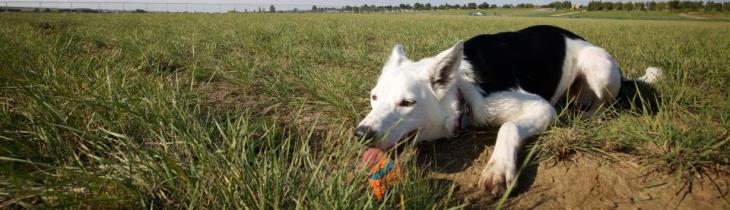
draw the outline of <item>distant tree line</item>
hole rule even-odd
[[[718,2],[710,1],[706,2],[700,1],[682,1],[672,0],[674,1],[658,2],[653,1],[647,2],[627,2],[623,3],[619,2],[612,2],[592,1],[588,4],[586,9],[590,11],[607,10],[625,10],[629,11],[633,10],[648,11],[703,11],[708,12],[715,11],[713,12],[730,11],[730,2]]]
[[[556,1],[545,5],[536,5],[531,3],[509,4],[498,5],[485,2],[479,3],[472,2],[464,4],[451,4],[447,3],[436,5],[429,3],[400,4],[396,5],[370,5],[366,4],[359,6],[353,6],[347,5],[343,7],[319,7],[314,4],[309,12],[349,12],[360,13],[417,10],[417,11],[430,10],[488,9],[495,8],[543,8],[568,9],[579,8],[570,1]],[[611,10],[621,10],[630,11],[634,10],[643,11],[694,11],[717,12],[730,12],[730,2],[698,1],[675,0],[667,1],[656,1],[618,2],[594,0],[585,5],[581,5],[579,9],[586,9],[590,11]],[[261,7],[251,10],[251,12],[269,12],[274,13],[287,11],[278,11],[274,5],[270,5],[268,9]],[[52,11],[61,12],[102,12],[91,9],[80,9],[55,9]],[[22,9],[6,7],[0,7],[0,11],[20,11]],[[52,12],[47,8],[43,9],[37,8],[33,12]],[[143,13],[147,11],[139,9],[131,12]],[[293,8],[292,12],[301,12]],[[244,12],[249,12],[247,8]]]
[[[391,5],[382,6],[372,5],[351,6],[349,5],[339,8],[318,8],[314,5],[311,11],[342,11],[359,13],[360,12],[377,12],[407,10],[445,10],[470,9],[509,8],[542,8],[571,9],[574,5],[569,1],[557,1],[544,5],[537,5],[529,3],[511,4],[505,4],[500,6],[483,2],[478,4],[473,2],[465,4],[448,4],[434,5],[430,3],[422,3]],[[662,10],[677,11],[730,11],[730,2],[718,2],[710,1],[706,2],[700,1],[682,1],[675,0],[671,1],[662,1],[658,2],[654,1],[643,2],[612,2],[592,1],[586,6],[581,6],[582,9],[593,10],[645,10],[658,11]]]
[[[555,2],[549,3],[549,4],[545,6],[549,8],[562,9],[571,9],[573,6],[571,2],[569,1],[557,1]]]
[[[419,11],[428,10],[447,10],[470,9],[483,9],[498,8],[499,6],[495,4],[490,4],[486,2],[478,3],[472,2],[465,4],[452,4],[446,3],[438,5],[427,3],[402,4],[394,5],[369,5],[367,4],[359,6],[355,5],[349,5],[339,8],[330,8],[313,6],[311,11],[340,11],[360,13],[361,12],[377,12],[394,11],[415,10]],[[526,8],[532,8],[537,6],[530,4],[518,4],[516,7],[510,4],[506,4],[501,7],[509,8],[513,7]]]
[[[486,2],[478,3],[473,2],[464,4],[450,4],[446,3],[438,5],[427,3],[401,4],[395,5],[370,5],[366,4],[358,6],[347,5],[342,7],[326,7],[313,5],[310,12],[345,12],[362,13],[417,10],[415,11],[435,10],[483,9],[500,8],[539,8],[572,9],[578,7],[570,2],[572,1],[556,1],[545,5],[537,5],[530,3],[510,4],[506,4],[499,6],[495,4],[490,4]],[[591,11],[604,10],[624,10],[629,11],[633,10],[650,11],[726,11],[730,11],[730,2],[718,2],[710,1],[706,2],[698,1],[682,1],[674,0],[670,1],[626,2],[604,2],[600,1],[592,1],[586,5],[581,5],[579,9],[586,9]],[[277,12],[275,6],[271,5],[267,11],[263,8],[259,8],[252,12]],[[300,12],[295,9],[294,12]]]

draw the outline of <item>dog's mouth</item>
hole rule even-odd
[[[381,148],[385,150],[387,149],[390,149],[390,147],[398,147],[404,144],[415,141],[418,137],[419,132],[418,128],[407,133],[396,140],[395,144],[391,146],[388,148]]]
[[[396,147],[401,145],[405,143],[414,141],[418,138],[419,130],[420,129],[416,129],[406,133],[398,138],[392,143],[388,143],[387,137],[382,137],[378,139],[373,139],[369,140],[369,143],[366,143],[367,147],[370,148],[376,148],[384,150],[387,150],[393,147]]]

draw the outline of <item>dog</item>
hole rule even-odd
[[[556,104],[568,96],[580,109],[581,115],[586,118],[594,115],[599,108],[616,100],[624,82],[631,81],[623,77],[616,60],[604,49],[596,46],[570,31],[554,26],[539,25],[512,32],[478,35],[466,41],[461,41],[434,56],[415,61],[406,57],[403,47],[397,43],[385,63],[375,86],[370,92],[371,110],[355,128],[354,136],[359,139],[370,139],[370,147],[377,147],[385,150],[394,146],[401,140],[411,137],[417,142],[456,137],[458,131],[466,124],[476,127],[499,126],[494,150],[487,164],[482,170],[478,186],[488,192],[499,195],[516,179],[516,165],[518,151],[525,140],[542,132],[556,119]],[[632,81],[652,83],[663,74],[658,67],[648,67],[645,75]]]

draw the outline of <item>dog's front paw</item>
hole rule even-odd
[[[479,180],[479,187],[487,192],[490,192],[494,195],[500,195],[505,192],[506,188],[515,180],[515,171],[514,164],[503,161],[490,160],[486,167],[483,170],[481,176]]]

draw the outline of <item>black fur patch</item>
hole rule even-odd
[[[526,28],[519,31],[480,35],[474,37],[464,42],[464,59],[472,65],[478,84],[487,96],[492,93],[519,87],[528,92],[536,94],[548,100],[552,97],[561,79],[566,50],[565,37],[583,40],[583,38],[569,31],[553,26],[540,25]]]

